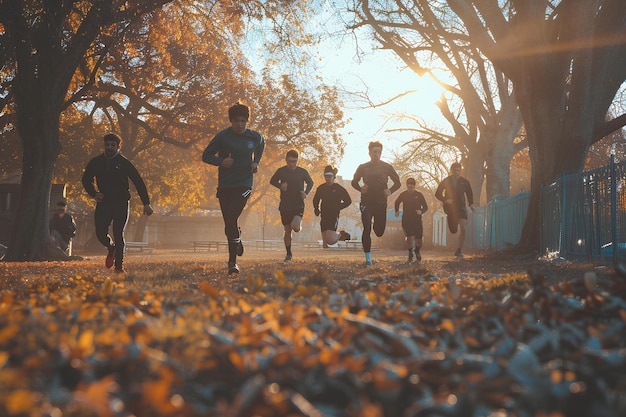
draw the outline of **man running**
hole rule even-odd
[[[104,145],[104,153],[90,160],[82,176],[82,183],[85,190],[96,202],[95,215],[94,213],[96,237],[107,249],[108,253],[104,263],[108,269],[115,265],[115,272],[124,274],[123,261],[125,246],[124,233],[128,218],[130,197],[129,180],[132,181],[144,206],[143,213],[150,216],[153,212],[145,183],[132,163],[120,153],[121,145],[121,138],[115,134],[108,134],[103,137]],[[108,235],[108,229],[112,223],[113,239]],[[97,184],[97,190],[94,184],[94,178]]]
[[[451,175],[445,178],[439,185],[434,196],[442,202],[444,211],[447,215],[448,228],[453,235],[459,230],[458,243],[458,248],[455,253],[456,257],[463,258],[462,250],[465,238],[466,225],[467,221],[466,196],[469,207],[474,211],[473,194],[471,186],[468,180],[461,176],[462,167],[460,163],[456,162],[451,165],[450,169]]]
[[[338,220],[340,211],[350,205],[352,201],[346,189],[335,181],[337,169],[329,165],[324,168],[324,175],[325,183],[319,186],[316,190],[313,200],[314,213],[317,217],[321,214],[320,228],[321,227],[323,245],[324,249],[340,240],[345,240],[349,235],[337,232]]]
[[[285,156],[286,166],[280,167],[274,174],[270,180],[270,184],[280,189],[280,198],[279,209],[281,217],[281,221],[284,227],[284,241],[286,252],[285,262],[291,261],[292,257],[291,242],[292,244],[292,231],[296,233],[300,231],[303,214],[305,205],[304,201],[312,189],[314,184],[307,170],[301,167],[297,166],[299,155],[296,150],[289,150]]]
[[[384,233],[386,225],[387,198],[401,186],[400,177],[391,165],[381,160],[383,146],[379,141],[372,141],[368,146],[370,161],[358,166],[351,184],[355,189],[361,192],[360,212],[363,226],[362,243],[366,261],[366,266],[372,266],[371,251],[371,231],[373,227],[376,236],[381,237]],[[388,188],[388,179],[392,181],[392,187]],[[359,184],[362,179],[363,185]]]
[[[228,115],[231,126],[219,132],[210,142],[203,153],[202,160],[207,164],[218,166],[218,182],[217,195],[225,226],[225,233],[228,243],[229,256],[227,274],[238,274],[240,269],[236,262],[237,256],[242,256],[244,251],[238,220],[250,196],[253,184],[253,174],[256,173],[264,150],[265,143],[263,137],[257,132],[246,128],[250,114],[249,107],[238,102],[228,109]]]
[[[423,233],[422,215],[429,209],[422,193],[416,190],[416,180],[410,177],[406,182],[407,189],[400,194],[395,201],[395,216],[398,217],[401,203],[403,205],[402,222],[402,226],[406,239],[408,247],[408,258],[407,263],[412,263],[415,255],[415,260],[418,264],[422,259],[420,251],[422,245]]]

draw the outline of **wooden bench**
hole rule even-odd
[[[339,241],[332,245],[328,245],[328,249],[351,250],[362,250],[362,240],[353,240]],[[303,248],[308,249],[314,249],[323,248],[323,243],[321,239],[317,241],[303,242],[293,242],[292,245]],[[373,245],[371,250],[376,250],[379,248]]]
[[[258,250],[278,250],[282,248],[284,248],[284,241],[282,240],[256,240],[254,244],[254,248]],[[246,242],[244,242],[245,246]]]
[[[204,250],[209,251],[213,250],[218,251],[223,248],[228,250],[228,242],[224,241],[191,241],[193,248],[194,253],[199,250]]]
[[[125,248],[127,251],[130,250],[135,250],[135,249],[141,252],[152,252],[154,248],[150,247],[148,243],[149,242],[132,242],[126,241],[125,244]]]
[[[339,245],[340,248],[348,250],[362,250],[363,246],[362,245],[362,241],[360,240],[345,240],[347,241],[343,241],[344,245]]]
[[[323,244],[321,240],[313,242],[294,242],[296,245],[302,247],[306,249],[316,249],[323,248]]]

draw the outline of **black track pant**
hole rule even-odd
[[[225,227],[225,234],[228,240],[229,256],[229,262],[235,263],[239,244],[241,239],[238,224],[238,220],[247,202],[251,191],[249,187],[237,187],[235,188],[218,188],[217,196],[219,200]]]
[[[95,221],[96,237],[108,250],[115,246],[116,251],[115,260],[115,267],[122,268],[125,245],[124,232],[128,219],[129,211],[129,201],[123,202],[105,202],[97,203],[94,216]],[[113,239],[111,240],[108,232],[110,224],[112,224]]]
[[[381,237],[384,233],[386,225],[386,204],[368,204],[360,203],[361,218],[363,226],[362,243],[364,252],[371,252],[371,235],[372,227],[377,237]]]

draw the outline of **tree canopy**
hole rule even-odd
[[[198,151],[222,126],[227,106],[240,98],[254,106],[254,94],[260,93],[249,63],[239,47],[249,21],[262,19],[273,24],[278,45],[289,47],[307,39],[301,29],[308,9],[305,2],[228,2],[202,3],[181,1],[101,1],[65,2],[52,4],[6,0],[0,3],[0,57],[3,71],[0,114],[3,131],[20,138],[22,146],[22,189],[13,232],[5,260],[30,260],[46,258],[48,199],[55,161],[61,152],[60,132],[70,138],[64,145],[83,151],[82,158],[94,153],[92,138],[81,137],[81,132],[98,133],[114,130],[123,135],[125,153],[140,164],[142,159],[159,158],[159,168],[146,175],[167,179],[152,188],[167,211],[184,204],[170,193],[185,172],[168,163],[175,157],[181,162],[190,160],[184,153]],[[200,180],[185,205],[199,201]],[[324,111],[330,115],[341,116],[336,106]],[[179,150],[171,152],[164,149],[174,144]],[[332,99],[332,89],[320,93]],[[71,156],[66,162],[77,162]]]

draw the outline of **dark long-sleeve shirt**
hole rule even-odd
[[[392,193],[398,190],[401,186],[401,182],[399,176],[393,167],[389,164],[383,161],[372,161],[359,165],[355,173],[351,184],[356,190],[361,191],[360,179],[362,179],[364,184],[368,184],[368,189],[366,193],[361,193],[361,202],[364,204],[387,204],[387,197],[384,192],[388,187],[388,180],[391,179],[393,183],[389,191]]]
[[[403,204],[403,216],[418,216],[417,210],[421,210],[423,215],[428,209],[426,201],[422,193],[415,190],[411,191],[409,190],[405,190],[399,195],[395,201],[395,212],[399,211],[400,205]]]
[[[454,178],[453,176],[449,176],[440,183],[436,191],[435,196],[436,198],[444,203],[444,211],[449,214],[457,215],[466,209],[465,201],[466,197],[468,205],[473,205],[473,194],[471,186],[468,180],[463,177]],[[453,200],[452,204],[447,204],[446,202],[447,198]]]
[[[317,188],[313,200],[313,205],[314,209],[318,209],[325,215],[329,215],[338,216],[340,211],[350,205],[352,201],[346,189],[341,185],[336,183],[330,184],[324,183]],[[321,202],[321,208],[320,205],[320,200]]]
[[[314,183],[307,170],[301,167],[297,166],[294,170],[290,170],[286,165],[277,170],[270,180],[270,184],[280,189],[283,183],[287,183],[287,191],[280,191],[280,199],[279,210],[283,211],[292,210],[299,210],[304,208],[304,201],[301,197],[300,192],[303,191],[307,194],[312,190]]]
[[[218,186],[226,188],[243,187],[252,187],[253,183],[253,174],[251,166],[252,162],[259,164],[264,151],[265,143],[262,135],[255,131],[248,129],[242,134],[233,133],[232,126],[220,132],[212,139],[203,153],[202,160],[206,163],[219,167],[218,172]],[[233,165],[229,168],[222,167],[221,164],[229,155],[233,158]]]
[[[72,216],[66,213],[61,217],[56,213],[50,218],[49,225],[49,231],[57,230],[61,236],[67,244],[71,238],[75,236],[76,228],[76,224],[74,221]]]
[[[129,179],[132,181],[143,204],[148,205],[150,201],[146,186],[143,180],[134,165],[126,158],[119,153],[110,159],[103,154],[97,156],[90,160],[82,176],[82,183],[85,190],[92,198],[99,192],[105,196],[103,202],[122,202],[130,200]]]

